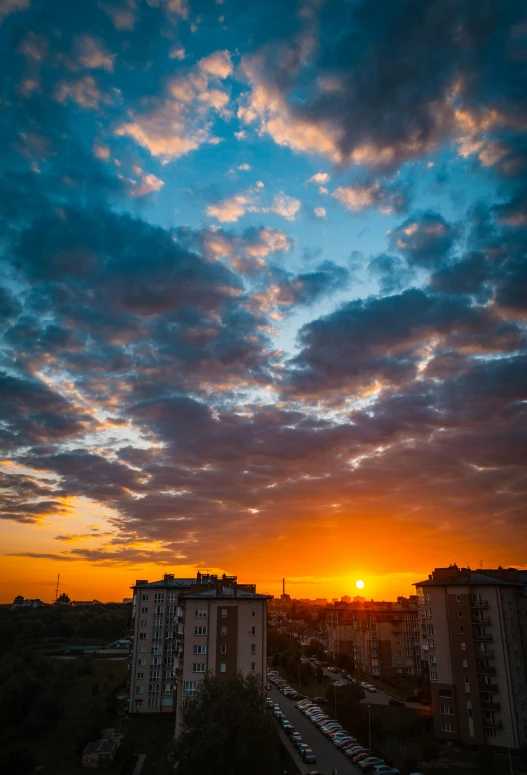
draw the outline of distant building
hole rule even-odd
[[[419,600],[422,633],[422,655],[429,676],[436,737],[479,746],[486,744],[515,749],[527,746],[527,572],[513,568],[481,569],[474,571],[453,565],[447,568],[436,568],[427,580],[416,583]]]
[[[14,600],[12,606],[13,609],[22,608],[32,608],[44,606],[47,604],[39,599],[26,599],[19,595]]]
[[[341,602],[350,603],[352,598],[346,595],[341,597]]]
[[[69,606],[71,605],[71,601],[69,597],[66,593],[61,593],[58,597],[54,602],[54,605]]]
[[[338,603],[327,608],[328,652],[334,655],[343,653],[350,655],[353,659],[356,669],[365,674],[378,677],[417,676],[421,673],[420,637],[417,603],[417,595],[409,598],[399,597],[396,602],[380,602],[376,601],[351,603]]]
[[[73,600],[75,601],[72,601],[71,605],[75,607],[90,607],[96,605],[102,605],[101,601],[96,600],[84,601],[79,601]]]
[[[128,598],[123,598],[122,603],[125,604],[129,604],[133,603],[133,598],[127,597]]]
[[[139,579],[132,588],[134,592],[133,616],[134,620],[130,691],[130,711],[136,713],[175,713],[196,695],[199,683],[208,672],[221,679],[230,677],[240,671],[244,674],[259,675],[264,683],[266,674],[266,637],[268,596],[257,593],[254,584],[240,584],[235,576],[219,576],[199,573],[196,578],[177,578],[167,573],[161,581],[151,582]]]

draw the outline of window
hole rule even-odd
[[[400,657],[401,655],[401,650],[396,650],[395,653],[395,655]]]
[[[142,607],[141,610],[141,614],[148,614],[148,607]]]
[[[227,652],[227,647],[224,643],[220,648],[220,653],[222,654],[226,654]]]
[[[159,684],[150,684],[149,687],[149,696],[158,696],[159,694]]]
[[[256,610],[253,609],[251,612],[251,614],[252,618],[256,618]]]
[[[256,628],[257,627],[253,626],[251,628],[251,635],[255,636],[256,634]]]
[[[434,633],[434,629],[433,624],[429,623],[427,623],[426,626],[426,633],[429,635],[433,635]]]
[[[157,697],[150,697],[148,700],[148,706],[151,707],[159,707],[159,698]]]
[[[154,598],[154,602],[157,603],[163,603],[164,601],[164,593],[155,593]]]
[[[138,672],[137,675],[137,680],[143,680],[144,678],[144,673],[142,672]]]
[[[467,651],[466,650],[466,642],[462,642],[461,645],[461,650]]]
[[[395,644],[397,646],[401,646],[401,641],[396,641]]]
[[[143,694],[144,692],[144,688],[143,686],[139,686],[137,687],[136,688],[136,694]]]
[[[441,728],[443,732],[455,732],[455,725],[450,723],[442,723]]]
[[[447,689],[439,689],[439,697],[442,698],[451,698],[452,694],[451,690]]]
[[[140,622],[140,626],[143,627],[147,627],[148,625],[148,620],[144,619],[143,618]]]
[[[161,645],[158,643],[151,645],[151,655],[157,655],[161,653]]]
[[[139,653],[146,653],[146,646],[142,645],[140,645],[138,651],[139,649]]]
[[[195,644],[193,647],[193,653],[196,654],[206,654],[207,648],[205,644]]]
[[[195,612],[195,618],[206,618],[207,616],[207,609],[196,609]]]
[[[433,639],[429,639],[428,641],[428,645],[429,649],[435,649],[435,642]]]
[[[462,610],[458,610],[458,618],[462,618],[463,617],[463,613]]]
[[[495,738],[497,737],[497,733],[495,729],[491,729],[487,728],[483,731],[485,731],[485,737],[490,738]]]
[[[206,635],[207,633],[207,627],[205,626],[195,626],[194,630],[194,634],[197,635]]]
[[[453,715],[453,708],[450,706],[440,706],[440,713],[444,715]]]
[[[431,604],[432,600],[431,599],[431,594],[425,594],[425,603],[427,604]]]
[[[150,681],[158,681],[159,679],[160,671],[158,670],[151,670],[150,673]]]
[[[464,634],[464,626],[460,626],[459,628],[459,632],[460,634]]]
[[[426,608],[428,609],[425,609],[426,617],[427,618],[429,619],[432,618],[432,611],[430,608]]]
[[[469,685],[470,683],[470,677],[467,675],[465,675],[464,678],[465,685]]]
[[[137,661],[138,666],[145,666],[146,662],[147,661],[143,658],[139,658]]]
[[[403,671],[403,669],[401,668],[397,668],[397,673],[402,673]]]
[[[193,663],[192,672],[205,672],[205,663]]]
[[[225,673],[226,671],[226,663],[220,663],[220,671],[221,673]]]
[[[163,607],[164,606],[159,605],[157,606],[156,606],[154,610],[154,614],[158,616],[162,616],[164,612]]]
[[[156,667],[161,665],[161,658],[159,657],[154,657],[151,661],[151,667]]]
[[[141,699],[136,699],[135,702],[135,707],[138,708],[142,707],[143,705],[143,700]]]
[[[172,602],[176,600],[177,600],[177,593],[175,592],[169,592],[167,595],[167,600]]]
[[[251,672],[256,672],[256,664],[255,662],[251,662]]]
[[[195,696],[197,692],[196,685],[196,681],[183,681],[183,696]]]
[[[429,665],[434,667],[437,666],[437,659],[435,655],[429,655],[428,659],[429,663]]]
[[[146,640],[147,638],[147,633],[145,632],[140,632],[139,635],[139,639],[142,640]]]
[[[227,628],[228,627],[225,626],[221,627],[221,634],[222,636],[226,636],[227,634]]]
[[[430,671],[430,680],[438,680],[438,675],[437,671]]]
[[[251,654],[256,654],[256,644],[251,644]]]
[[[163,693],[164,695],[168,695],[172,694],[174,689],[173,684],[169,682],[170,683],[164,683],[163,686]]]
[[[222,611],[222,617],[225,618],[226,618],[228,614],[228,610],[225,608],[223,608]]]
[[[149,598],[148,594],[143,594],[141,599],[143,600],[141,601],[148,601]]]

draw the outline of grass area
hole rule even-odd
[[[101,730],[108,727],[119,727],[121,717],[118,714],[119,704],[115,704],[112,695],[119,686],[123,685],[127,678],[127,660],[100,660],[94,659],[89,662],[94,672],[76,676],[64,692],[64,714],[55,728],[32,741],[32,750],[42,773],[56,773],[62,775],[78,775],[85,772],[81,767],[81,752],[88,742],[99,738]],[[80,664],[80,660],[59,660],[55,663],[68,669],[72,662]]]

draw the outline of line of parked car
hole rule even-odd
[[[296,697],[292,696],[298,694],[276,671],[268,670],[268,680],[277,686],[284,695],[297,700],[296,706],[326,737],[365,773],[373,773],[373,775],[399,775],[399,770],[387,765],[382,758],[373,756],[373,752],[361,745],[351,733],[343,729],[341,724],[336,720],[331,718],[320,706],[327,701],[322,698],[318,698]],[[315,763],[316,757],[308,744],[304,742],[287,717],[281,710],[279,705],[274,703],[272,699],[267,697],[267,705],[286,733],[290,735],[293,742],[306,762]]]

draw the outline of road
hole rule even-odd
[[[365,697],[360,702],[366,705],[389,705],[390,696],[382,691],[378,689],[375,693],[365,690]],[[323,668],[323,673],[333,681],[338,681],[342,680],[346,683],[350,683],[339,674],[330,672],[325,668]],[[424,713],[429,712],[427,708],[422,706],[420,703],[406,702],[405,707],[410,708],[417,709]]]
[[[317,759],[317,764],[306,764],[300,756],[297,750],[286,734],[284,736],[288,749],[292,754],[294,760],[302,773],[306,773],[316,768],[326,775],[331,775],[332,770],[336,767],[341,775],[358,775],[362,771],[350,762],[343,753],[334,746],[295,706],[296,701],[287,699],[273,686],[267,693],[286,715],[295,728],[299,732],[303,739],[312,749]]]

